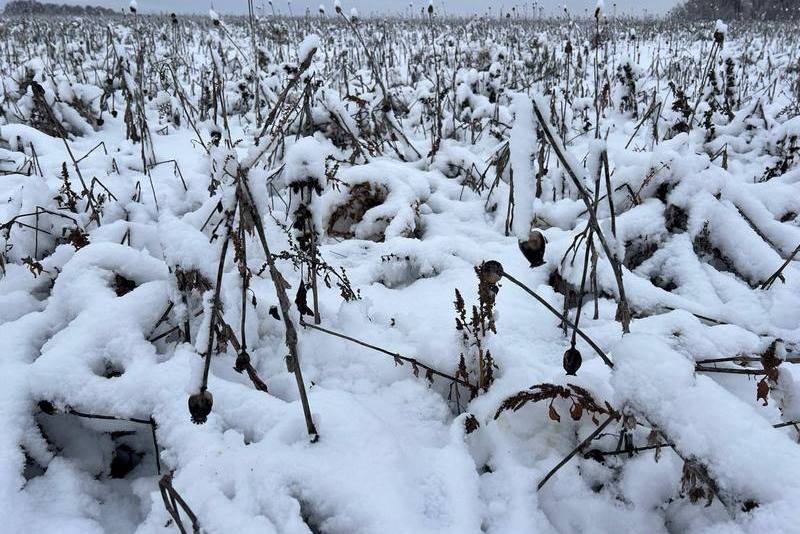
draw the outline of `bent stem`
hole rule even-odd
[[[591,347],[601,358],[608,367],[613,368],[613,363],[599,346],[574,323],[570,319],[559,312],[542,297],[536,293],[524,284],[504,271],[503,276],[533,297],[544,306],[555,316],[565,323],[571,328],[583,339],[588,343]]]
[[[274,259],[268,245],[261,217],[253,199],[247,180],[247,171],[240,168],[237,190],[237,195],[239,199],[240,210],[247,209],[249,211],[265,255],[270,275],[277,293],[282,317],[285,327],[285,343],[289,352],[287,363],[295,377],[302,406],[308,434],[311,442],[316,442],[319,437],[312,416],[302,374],[297,346],[297,332],[290,314],[290,301],[286,293],[285,280],[276,267]]]

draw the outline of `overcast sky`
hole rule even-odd
[[[241,13],[246,11],[247,0],[137,0],[140,11],[206,12],[211,5],[220,13]],[[514,5],[518,11],[523,12],[534,4],[533,0],[433,0],[436,7],[444,6],[445,11],[462,14],[485,13],[490,6],[494,14],[499,13],[500,9],[508,12]],[[351,7],[356,7],[362,15],[379,12],[401,12],[407,9],[410,0],[340,0],[348,13]],[[681,0],[616,0],[617,11],[643,15],[646,9],[651,14],[661,14],[678,4]],[[547,13],[560,12],[565,3],[573,13],[582,13],[587,9],[594,10],[597,0],[538,0],[539,5],[543,5]],[[291,10],[295,15],[304,13],[308,7],[315,15],[321,3],[330,14],[333,10],[333,0],[291,0]],[[127,7],[129,0],[38,0],[45,2],[100,5],[119,9]],[[275,10],[288,15],[289,9],[287,0],[272,0]],[[263,4],[266,11],[270,12],[268,0],[253,0],[256,6]],[[427,0],[412,0],[416,10],[427,4]],[[614,0],[604,0],[608,11],[613,11]],[[0,0],[0,6],[5,5],[8,0]]]

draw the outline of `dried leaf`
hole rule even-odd
[[[763,400],[763,406],[767,406],[768,404],[769,386],[765,378],[758,382],[757,389],[757,400]]]
[[[426,373],[425,377],[428,382],[432,384],[434,380],[434,375],[432,370],[430,369],[429,368],[426,372]]]
[[[479,428],[480,424],[477,418],[472,414],[468,414],[464,421],[466,434],[470,434]]]
[[[303,315],[314,316],[314,312],[309,308],[307,301],[307,292],[306,285],[301,281],[298,288],[295,299],[295,303],[300,314]]]
[[[270,306],[268,314],[276,320],[280,321],[281,319],[279,315],[277,306]]]
[[[548,415],[550,419],[556,422],[560,422],[561,419],[560,416],[553,406],[552,403],[549,407],[549,411]]]

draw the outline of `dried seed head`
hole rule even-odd
[[[498,283],[502,279],[504,271],[503,270],[502,264],[495,260],[490,260],[483,263],[480,269],[481,278],[486,282],[493,285]]]
[[[582,362],[582,356],[576,347],[571,347],[564,352],[563,365],[567,375],[575,375],[581,366]]]
[[[726,35],[728,30],[728,26],[721,20],[717,20],[714,31],[714,41],[719,45],[723,45],[725,40]]]
[[[236,359],[234,368],[236,372],[241,373],[245,371],[250,363],[250,359],[249,355],[246,350],[241,350],[238,355]]]
[[[219,146],[219,144],[222,138],[222,133],[218,130],[213,130],[210,134],[212,144],[214,144],[214,146]]]
[[[207,420],[208,415],[211,413],[213,402],[213,395],[207,390],[191,395],[188,400],[188,405],[192,422],[195,424],[204,424]]]
[[[519,249],[530,263],[531,267],[538,267],[544,264],[544,257],[546,246],[546,240],[544,236],[541,232],[534,230],[529,235],[528,239],[525,241],[519,241]]]

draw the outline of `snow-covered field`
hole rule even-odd
[[[800,524],[800,375],[793,364],[800,362],[800,28],[787,24],[696,24],[597,17],[530,20],[449,19],[426,12],[414,19],[366,20],[338,4],[307,18],[156,17],[137,14],[109,19],[5,18],[0,28],[0,533],[298,533],[359,534],[797,532]]]

